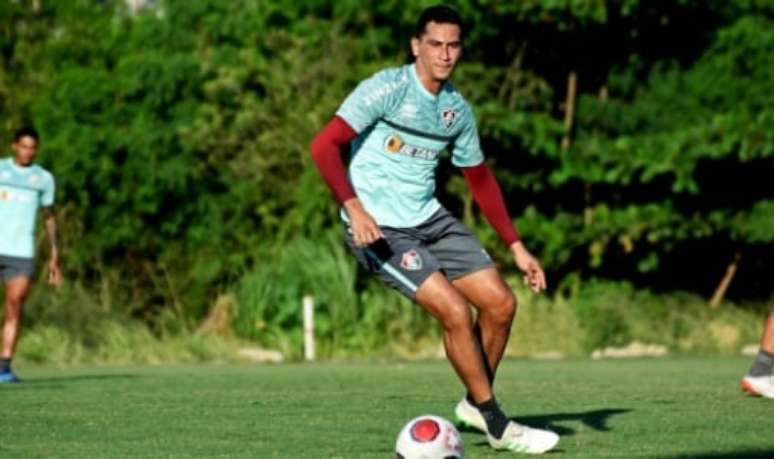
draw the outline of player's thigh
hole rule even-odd
[[[5,285],[5,294],[6,304],[15,304],[23,301],[26,297],[29,290],[34,272],[34,259],[28,258],[24,258],[0,256],[0,279],[2,279]]]
[[[26,298],[26,297],[31,285],[31,278],[23,276],[16,276],[5,281],[5,300],[6,308],[19,309]]]
[[[428,228],[429,234],[433,234],[431,242],[426,245],[428,249],[438,261],[440,268],[447,278],[453,281],[469,276],[479,271],[496,268],[493,261],[481,244],[477,237],[463,224],[447,212],[432,224],[437,228]]]
[[[471,314],[467,301],[454,285],[440,272],[436,271],[429,276],[419,287],[417,291],[415,300],[419,304],[442,323],[447,328],[457,328],[461,327],[470,328],[472,321]]]
[[[452,282],[456,289],[472,304],[479,309],[505,309],[510,310],[516,308],[516,299],[511,290],[495,267],[489,267],[471,273],[462,277],[456,279]]]
[[[364,268],[369,272],[375,275],[387,285],[397,290],[412,300],[416,300],[416,295],[419,288],[431,275],[440,269],[437,260],[423,245],[420,241],[406,232],[397,231],[387,228],[382,228],[385,237],[366,247],[356,247],[349,228],[345,226],[345,239],[350,249]]]
[[[479,309],[504,308],[511,308],[514,298],[510,289],[502,278],[490,257],[479,241],[465,225],[455,219],[451,215],[447,215],[440,222],[444,231],[438,235],[437,240],[428,246],[429,250],[437,258],[442,270],[467,300]]]

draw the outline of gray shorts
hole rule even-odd
[[[10,256],[0,255],[0,281],[7,281],[14,278],[23,277],[32,278],[35,270],[35,259],[33,258],[14,257]]]
[[[404,228],[380,227],[386,237],[364,248],[355,246],[349,226],[345,224],[345,237],[348,245],[362,266],[379,277],[384,282],[413,300],[420,285],[434,272],[440,271],[450,280],[454,280],[476,271],[494,266],[493,262],[478,240],[469,229],[450,214],[445,208],[441,208],[426,221],[416,227]]]

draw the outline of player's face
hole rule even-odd
[[[29,166],[33,161],[37,152],[37,141],[33,137],[27,136],[23,136],[11,145],[15,153],[15,161],[18,165],[25,166]]]
[[[424,34],[419,38],[412,38],[412,50],[416,59],[417,69],[423,79],[428,78],[432,81],[437,83],[446,81],[451,75],[461,54],[462,48],[460,27],[454,24],[429,22],[426,26]]]

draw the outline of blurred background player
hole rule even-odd
[[[35,268],[35,256],[34,231],[38,208],[42,206],[45,214],[45,226],[50,244],[50,260],[48,266],[48,281],[57,286],[61,280],[57,242],[57,228],[55,214],[53,210],[55,185],[53,176],[40,166],[33,164],[37,151],[39,140],[37,132],[31,128],[22,128],[15,133],[12,145],[13,157],[5,158],[0,164],[0,276],[5,286],[4,317],[2,332],[2,346],[0,350],[0,382],[11,383],[20,382],[10,367],[20,332],[23,305],[31,284]]]
[[[448,359],[469,391],[454,411],[460,420],[485,432],[491,447],[538,454],[554,448],[559,438],[555,433],[514,423],[502,412],[491,391],[494,376],[506,347],[516,308],[516,299],[476,237],[435,199],[435,171],[440,153],[449,147],[452,163],[461,169],[476,201],[485,216],[511,250],[517,266],[525,273],[525,280],[536,293],[545,288],[545,275],[538,261],[525,249],[509,216],[498,184],[484,160],[472,111],[467,102],[448,81],[462,52],[462,26],[460,16],[451,8],[439,6],[426,9],[419,18],[411,44],[415,63],[382,71],[365,80],[346,98],[334,117],[317,135],[310,146],[314,160],[341,205],[347,243],[361,264],[388,284],[419,304],[442,323],[444,345]],[[348,178],[341,159],[341,150],[351,143],[351,158]],[[474,325],[469,303],[478,309],[477,319]]]
[[[743,378],[741,384],[742,389],[752,395],[768,398],[774,398],[774,309],[769,314],[765,321],[758,354],[747,374]]]

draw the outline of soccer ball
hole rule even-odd
[[[424,415],[415,418],[408,422],[402,429],[396,441],[396,459],[463,459],[463,441],[457,429],[446,419],[433,415]]]

